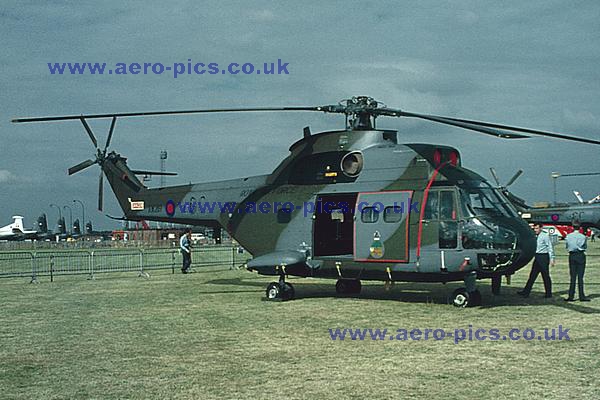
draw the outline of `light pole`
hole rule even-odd
[[[551,176],[553,180],[553,190],[554,196],[553,194],[554,199],[553,204],[556,205],[557,203],[557,180],[561,175],[561,174],[557,172],[553,172],[552,171]]]
[[[70,231],[72,234],[73,229],[73,225],[72,208],[69,206],[64,204],[63,209],[67,209],[69,210],[70,218]]]
[[[62,232],[59,232],[59,234],[63,232],[62,231],[60,228],[60,224],[62,223],[62,213],[61,208],[57,205],[53,203],[52,203],[48,206],[52,207],[56,207],[59,213],[59,218],[58,222],[59,226],[59,230]]]
[[[72,201],[74,202],[72,203],[78,203],[81,205],[82,209],[82,222],[80,225],[80,230],[82,225],[83,227],[82,231],[83,231],[82,235],[85,236],[86,232],[85,212],[85,208],[83,202],[80,200],[76,199]]]

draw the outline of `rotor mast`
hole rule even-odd
[[[345,104],[346,123],[346,129],[351,130],[370,130],[376,128],[376,115],[371,110],[378,108],[378,102],[372,98],[367,96],[357,96],[350,99],[344,100]]]

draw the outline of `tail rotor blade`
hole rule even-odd
[[[116,116],[113,116],[109,131],[109,132],[106,143],[104,149],[105,152],[108,148],[112,137],[116,122],[117,118]]]
[[[99,183],[98,202],[98,210],[101,211],[102,211],[103,207],[103,179],[104,177],[102,169],[100,172],[99,179]]]
[[[93,143],[96,148],[98,147],[97,142],[97,140],[92,131],[90,127],[84,117],[80,117],[80,119],[85,129]]]
[[[498,187],[502,186],[500,182],[496,172],[494,168],[492,167],[490,167],[490,170],[491,174],[495,181]]]
[[[509,181],[506,185],[506,187],[507,187],[513,184],[520,176],[523,172],[523,170],[519,169],[515,174]]]
[[[92,165],[93,165],[97,162],[96,161],[89,159],[87,160],[82,162],[68,169],[68,175],[72,175],[82,170],[87,168]]]

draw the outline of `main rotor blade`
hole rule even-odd
[[[100,171],[99,179],[99,183],[98,202],[98,210],[101,211],[102,211],[103,207],[103,182],[104,174],[102,168]]]
[[[500,187],[502,186],[500,182],[496,172],[494,168],[492,167],[490,167],[490,171],[498,187]]]
[[[564,174],[560,174],[561,177],[566,177],[581,176],[585,176],[600,175],[600,172],[592,172],[588,173],[574,173]]]
[[[508,187],[514,183],[523,172],[522,168],[521,170],[520,168],[511,179],[510,179],[506,185],[506,187]]]
[[[87,122],[83,116],[81,116],[77,119],[80,119],[84,127],[93,143],[96,148],[98,147],[96,138],[93,133],[90,127],[87,123]]]
[[[421,114],[403,111],[396,109],[382,108],[373,110],[376,114],[401,117],[410,117],[422,119],[458,127],[501,138],[508,139],[515,139],[528,138],[529,136],[511,133],[500,130],[479,126],[475,124],[458,121],[443,117],[432,115]]]
[[[600,145],[600,141],[591,139],[574,136],[551,132],[535,130],[527,128],[518,127],[478,121],[462,119],[458,119],[446,117],[442,117],[450,120],[472,124],[493,128],[508,130],[550,137],[592,144]]]
[[[68,169],[68,175],[72,175],[90,166],[95,164],[97,162],[94,160],[88,159]]]
[[[113,116],[109,131],[109,132],[104,149],[105,152],[108,148],[112,137],[116,122],[117,118],[116,116]]]
[[[77,115],[61,116],[39,117],[12,119],[13,123],[35,122],[58,121],[80,119],[95,119],[104,118],[127,117],[148,116],[171,115],[191,114],[210,113],[239,112],[253,112],[276,111],[315,111],[330,112],[331,106],[321,106],[317,107],[267,107],[245,108],[204,109],[192,110],[166,111],[139,112],[125,113],[101,114]]]

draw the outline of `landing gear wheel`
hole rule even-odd
[[[268,300],[273,300],[280,299],[282,290],[281,292],[280,286],[278,282],[272,282],[268,284],[266,291],[266,296]]]
[[[492,294],[496,295],[500,295],[502,277],[500,274],[500,276],[496,276],[492,277],[492,282],[491,286]]]
[[[268,300],[281,300],[283,301],[293,299],[295,295],[295,291],[293,286],[289,283],[285,282],[271,282],[267,287],[266,292],[266,296]]]
[[[336,293],[342,295],[355,294],[359,294],[362,286],[360,280],[345,279],[341,279],[336,282]]]
[[[454,291],[451,297],[452,304],[457,307],[462,308],[464,308],[468,306],[470,302],[470,295],[466,290],[465,288],[459,288]]]
[[[470,306],[480,306],[482,303],[482,297],[480,292],[478,291],[480,290],[476,290],[474,291],[469,293],[470,297],[469,307]]]

